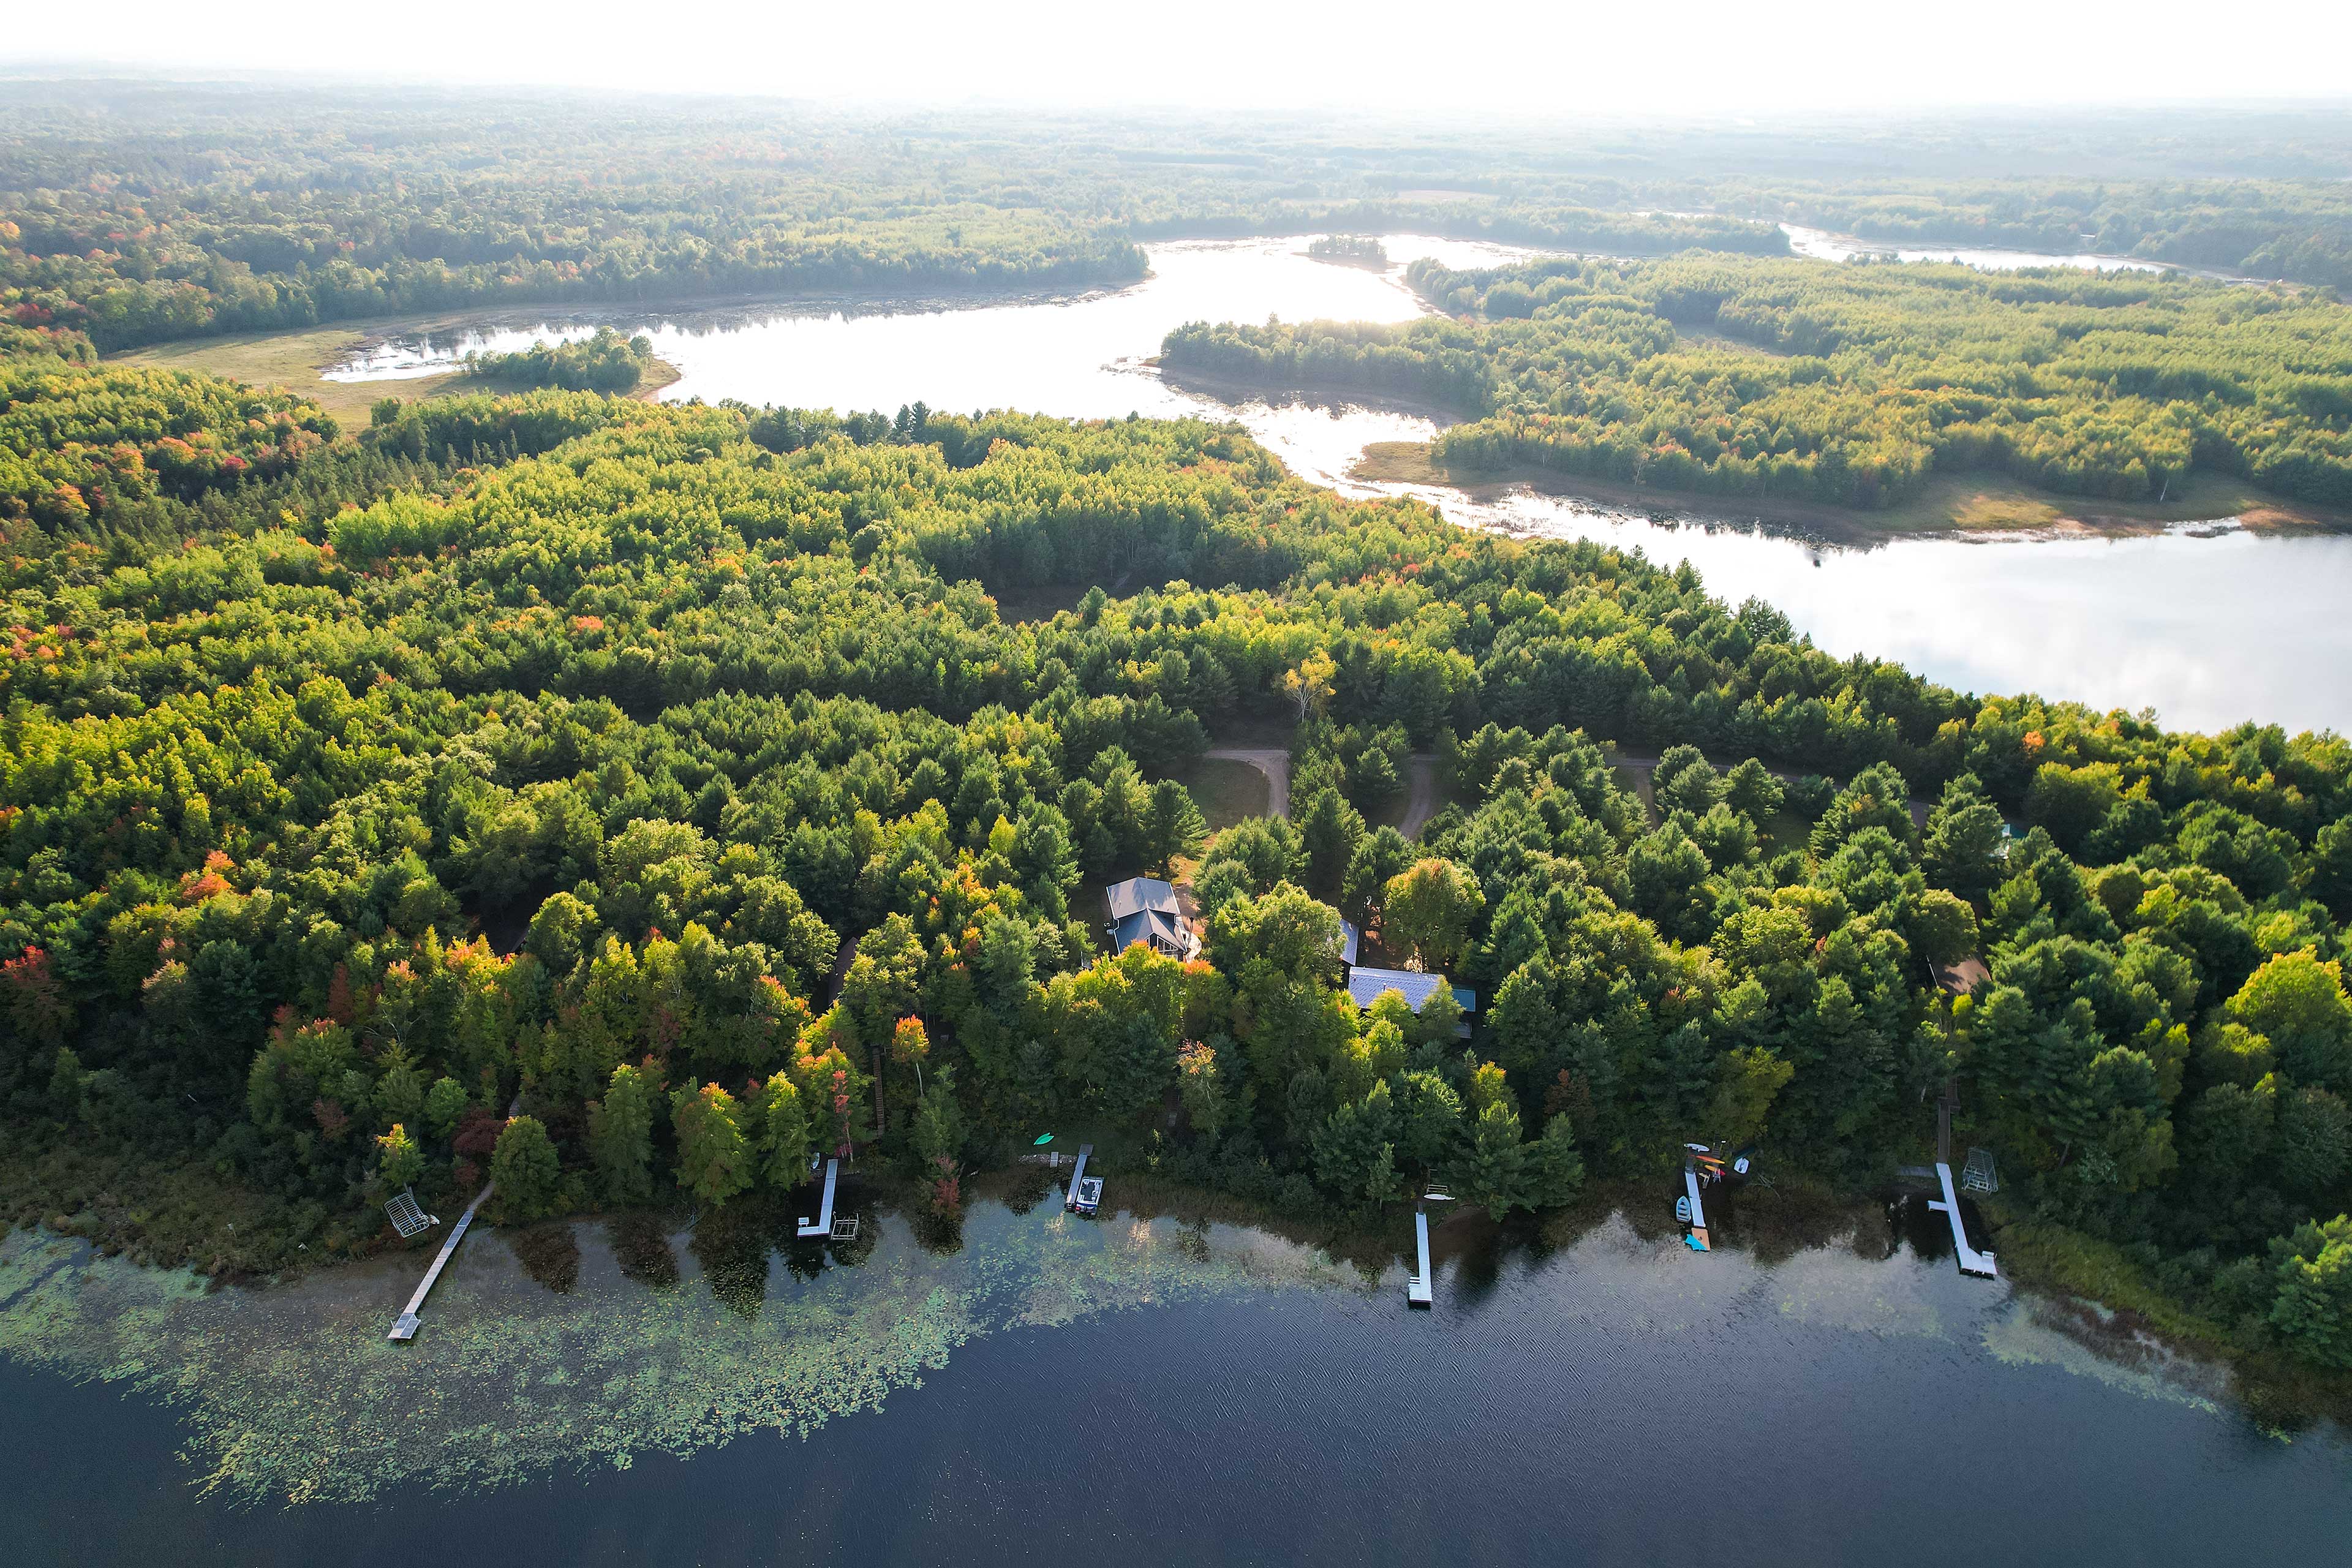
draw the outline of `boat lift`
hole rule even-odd
[[[1086,1168],[1092,1152],[1092,1145],[1088,1143],[1081,1146],[1066,1196],[1066,1210],[1087,1215],[1093,1215],[1097,1210],[1103,1188],[1103,1180],[1098,1176],[1090,1177],[1086,1174]]]

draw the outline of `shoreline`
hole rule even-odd
[[[844,289],[684,296],[623,302],[485,302],[474,307],[358,318],[317,325],[180,338],[104,353],[99,364],[197,371],[257,386],[277,385],[318,403],[340,418],[365,422],[371,404],[384,395],[414,400],[445,395],[466,374],[457,363],[425,374],[328,382],[323,373],[355,354],[400,336],[478,327],[571,321],[593,325],[643,321],[649,316],[775,308],[788,312],[877,306],[919,310],[1073,302],[1133,287],[1150,277],[1145,276],[1118,281],[1018,289]],[[683,371],[656,357],[667,376],[647,378],[630,396],[645,400],[683,378]],[[484,384],[466,391],[497,390]]]
[[[1969,542],[2152,537],[2202,524],[2270,536],[2352,532],[2352,513],[2274,495],[2226,475],[2195,472],[2181,486],[2182,499],[2164,503],[2105,500],[2043,490],[1996,473],[1952,473],[1932,476],[1919,494],[1884,510],[1664,488],[1592,478],[1528,463],[1494,469],[1455,469],[1433,462],[1428,441],[1370,442],[1340,477],[1363,485],[1395,485],[1454,490],[1474,504],[1490,504],[1517,489],[1689,526],[1764,531],[1820,543],[1865,548],[1906,540],[1937,538]],[[1441,432],[1469,421],[1465,415],[1425,398],[1338,383],[1276,385],[1173,365],[1160,353],[1141,362],[1171,387],[1223,403],[1345,405],[1427,419]]]
[[[1664,514],[1662,520],[1706,528],[1763,529],[1832,544],[1871,546],[1909,539],[1941,538],[1964,542],[2150,537],[2207,523],[2266,535],[2352,532],[2352,516],[2273,496],[2221,476],[2193,475],[2181,500],[2168,503],[2092,502],[2032,488],[1997,475],[1938,475],[1915,498],[1882,511],[1775,498],[1743,498],[1600,479],[1527,464],[1499,469],[1455,470],[1432,462],[1427,443],[1381,442],[1370,444],[1345,476],[1360,483],[1439,487],[1458,491],[1475,502],[1490,502],[1518,488],[1558,499],[1591,500],[1608,510]]]
[[[2001,1280],[1982,1287],[2035,1298],[2088,1352],[2125,1370],[2201,1372],[2242,1415],[2277,1434],[2323,1421],[2352,1422],[2352,1376],[2267,1347],[2250,1347],[2166,1291],[2113,1245],[2028,1216],[1993,1198],[1980,1211],[2003,1265]],[[1131,1158],[1118,1160],[1116,1215],[1127,1224],[1233,1225],[1290,1247],[1311,1248],[1376,1292],[1393,1268],[1412,1269],[1411,1205],[1394,1202],[1376,1213],[1293,1215],[1237,1194],[1155,1175]],[[1440,1259],[1566,1249],[1604,1226],[1622,1223],[1638,1242],[1671,1251],[1678,1233],[1663,1181],[1620,1177],[1590,1183],[1564,1206],[1496,1222],[1472,1207],[1433,1217],[1433,1246]],[[1892,1206],[1912,1195],[1892,1186],[1851,1189],[1822,1185],[1798,1173],[1736,1205],[1723,1217],[1721,1244],[1768,1267],[1865,1235],[1879,1217],[1891,1228],[1886,1257],[1896,1257],[1906,1245]],[[429,1245],[388,1243],[268,1272],[208,1272],[192,1260],[164,1261],[101,1230],[23,1215],[7,1228],[87,1246],[89,1257],[116,1258],[160,1276],[188,1270],[205,1293],[236,1288],[264,1298],[306,1290],[349,1289],[363,1314],[374,1310],[374,1289],[383,1280],[385,1315]],[[612,1236],[647,1226],[668,1235],[695,1207],[684,1198],[632,1208],[594,1208],[528,1224],[483,1226],[513,1252],[520,1270],[540,1279],[537,1258],[553,1231],[603,1227]],[[1017,1215],[1053,1196],[1054,1180],[1039,1168],[1016,1163],[971,1174],[969,1199],[1004,1204]],[[866,1206],[926,1226],[915,1191],[885,1163],[861,1175]]]

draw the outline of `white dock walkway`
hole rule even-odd
[[[1418,1269],[1408,1282],[1408,1305],[1417,1308],[1429,1308],[1433,1306],[1433,1279],[1428,1219],[1425,1210],[1417,1210],[1415,1217]]]
[[[1930,1200],[1928,1207],[1947,1214],[1951,1228],[1955,1250],[1961,1270],[1965,1273],[1985,1278],[1999,1278],[1994,1253],[1978,1251],[1971,1247],[1966,1236],[1949,1163],[1940,1160],[1936,1166],[1943,1195],[1941,1200]]]
[[[1686,1192],[1691,1212],[1690,1243],[1694,1250],[1706,1251],[1711,1250],[1701,1197],[1701,1189],[1695,1163],[1686,1163],[1685,1173]]]
[[[801,1239],[829,1237],[833,1226],[835,1193],[839,1163],[838,1158],[829,1158],[826,1163],[819,1213],[814,1219],[803,1218],[797,1223],[796,1233]]]
[[[412,1341],[421,1326],[419,1313],[428,1295],[467,1233],[478,1210],[494,1191],[494,1184],[487,1184],[468,1205],[454,1226],[404,1310],[387,1335],[388,1341],[402,1342]]]

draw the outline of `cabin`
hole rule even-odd
[[[1418,1015],[1441,987],[1449,989],[1465,1019],[1456,1030],[1459,1037],[1468,1038],[1471,1032],[1467,1020],[1477,1005],[1475,993],[1467,988],[1452,986],[1444,974],[1352,964],[1348,971],[1347,988],[1360,1011],[1368,1011],[1383,993],[1396,990]]]
[[[1109,886],[1106,890],[1111,918],[1107,925],[1115,952],[1139,942],[1167,956],[1187,961],[1196,955],[1201,946],[1200,939],[1181,912],[1174,888],[1163,879],[1138,878]]]

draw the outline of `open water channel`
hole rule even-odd
[[[1429,440],[1444,422],[1428,412],[1341,398],[1223,400],[1168,383],[1150,363],[1168,331],[1188,321],[1409,321],[1427,309],[1403,285],[1404,264],[1426,254],[1457,266],[1498,264],[1530,253],[1478,243],[1391,235],[1387,273],[1312,261],[1303,238],[1177,242],[1151,247],[1151,277],[1124,289],[1014,300],[946,299],[788,303],[554,319],[533,313],[382,341],[328,374],[354,382],[434,374],[470,349],[502,351],[590,332],[600,321],[646,331],[682,375],[662,396],[887,411],[918,400],[949,410],[1010,407],[1068,416],[1193,416],[1239,420],[1302,477],[1355,494],[1415,493],[1460,523],[1529,537],[1589,538],[1694,565],[1722,598],[1764,598],[1833,654],[1886,657],[1965,691],[2039,692],[2134,711],[2152,707],[2168,725],[2213,731],[2250,719],[2296,730],[2352,727],[2352,534],[2275,534],[2221,517],[2127,536],[1936,536],[1850,547],[1763,524],[1724,501],[1714,515],[1666,514],[1515,487],[1496,491],[1358,482],[1348,475],[1369,442]],[[1949,247],[1921,254],[1981,266],[2149,264]],[[1834,259],[1852,246],[1808,229],[1793,239],[1801,252]]]

